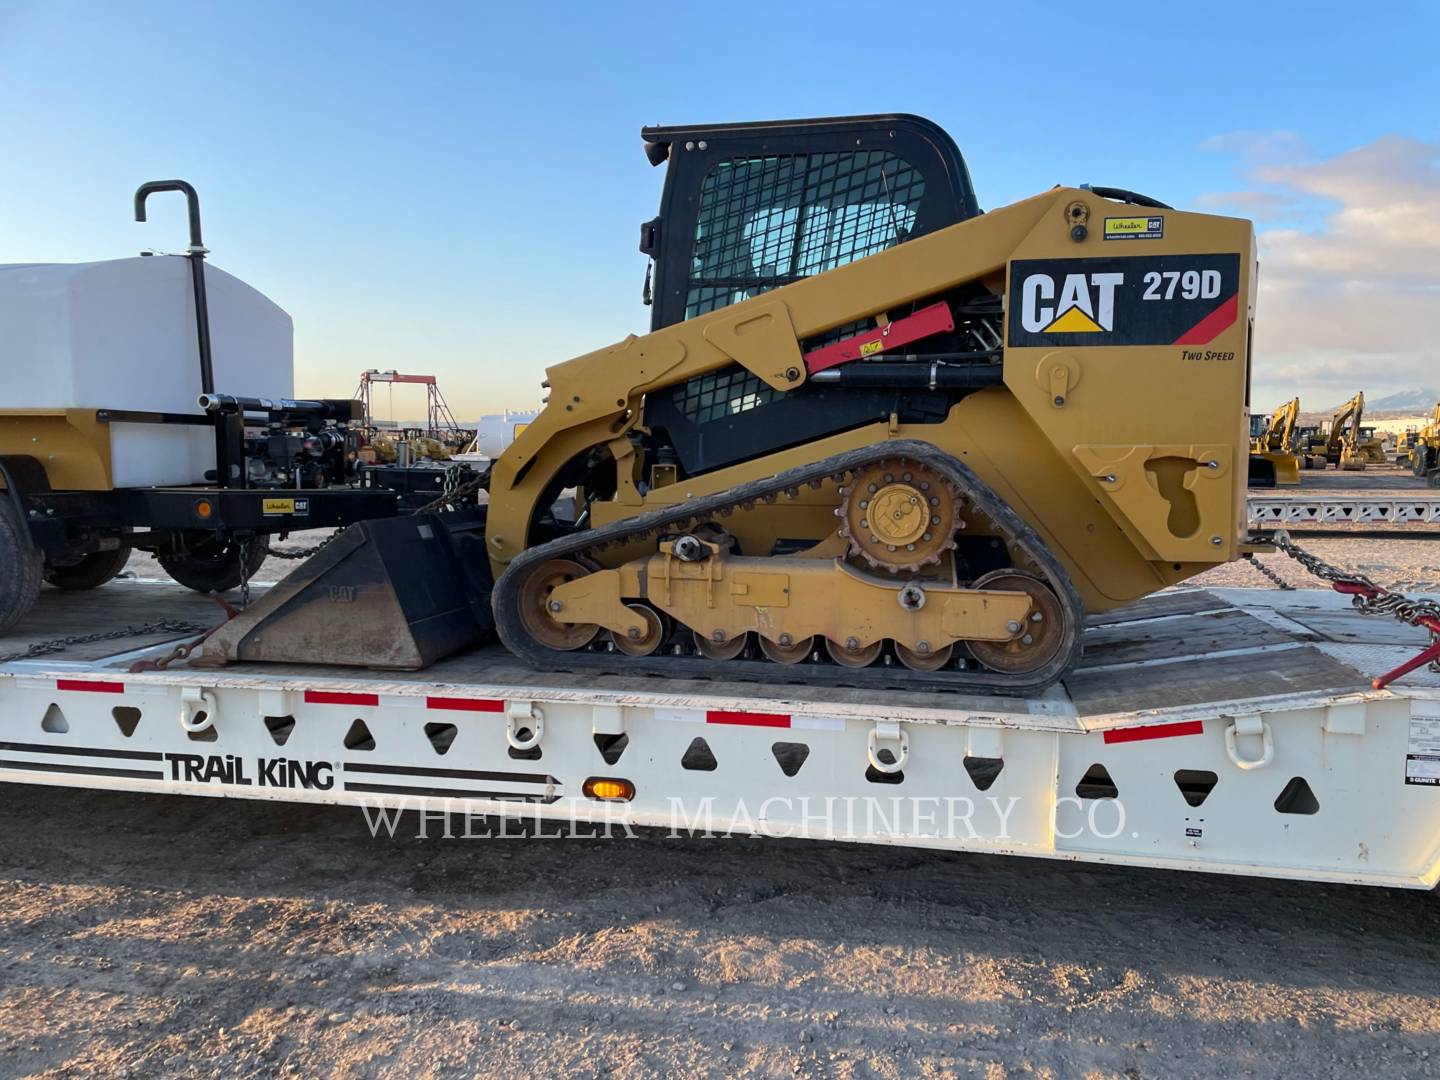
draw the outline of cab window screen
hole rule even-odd
[[[715,164],[702,183],[684,317],[688,319],[889,248],[906,239],[915,222],[925,179],[904,160],[886,150],[786,155],[733,159]]]

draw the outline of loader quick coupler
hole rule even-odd
[[[931,685],[984,692],[1035,692],[1057,681],[1078,659],[1083,606],[1063,568],[1031,529],[959,460],[917,440],[893,440],[829,458],[724,492],[543,544],[517,557],[497,582],[494,600],[498,632],[508,648],[532,663],[554,669],[773,679],[783,667],[802,666],[804,679],[857,685]],[[792,555],[739,556],[723,521],[758,505],[795,498],[803,487],[834,493],[837,525],[832,536]],[[954,537],[963,527],[989,532],[1010,551],[1011,564],[968,581],[957,581]],[[597,558],[605,549],[649,543],[653,553],[604,569]]]

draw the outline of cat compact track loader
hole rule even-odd
[[[528,663],[550,669],[944,687],[983,692],[1033,693],[1058,680],[1077,660],[1085,613],[1119,606],[1238,556],[1245,524],[1249,343],[1255,291],[1255,242],[1249,221],[1183,212],[1123,189],[1059,188],[982,215],[960,152],[944,131],[917,116],[891,116],[643,129],[649,161],[668,166],[659,217],[641,227],[652,330],[547,370],[548,405],[493,464],[486,515],[431,515],[350,528],[209,641],[209,661],[276,659],[418,668],[493,631]]]

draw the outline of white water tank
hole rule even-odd
[[[201,388],[190,261],[179,256],[154,256],[76,264],[0,264],[0,409],[107,409],[203,415],[196,404]],[[293,325],[290,316],[256,289],[208,264],[205,273],[216,392],[239,396],[290,397],[294,394]],[[118,487],[199,483],[214,465],[214,430],[207,426],[113,423],[110,428],[113,483]]]

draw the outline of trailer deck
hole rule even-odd
[[[34,614],[0,643],[3,656],[40,641],[105,632],[115,636],[36,659],[0,664],[0,781],[246,797],[529,818],[561,830],[579,823],[763,833],[1427,888],[1440,876],[1440,674],[1422,670],[1381,692],[1368,681],[1428,644],[1425,632],[1355,612],[1334,592],[1245,589],[1173,590],[1089,620],[1083,664],[1062,685],[1029,699],[775,683],[665,680],[536,672],[492,646],[411,674],[271,663],[130,673],[133,661],[168,653],[177,635],[124,632],[163,619],[214,623],[214,603],[170,583],[122,580],[86,594],[46,590]],[[597,780],[620,780],[621,802],[595,798]]]

